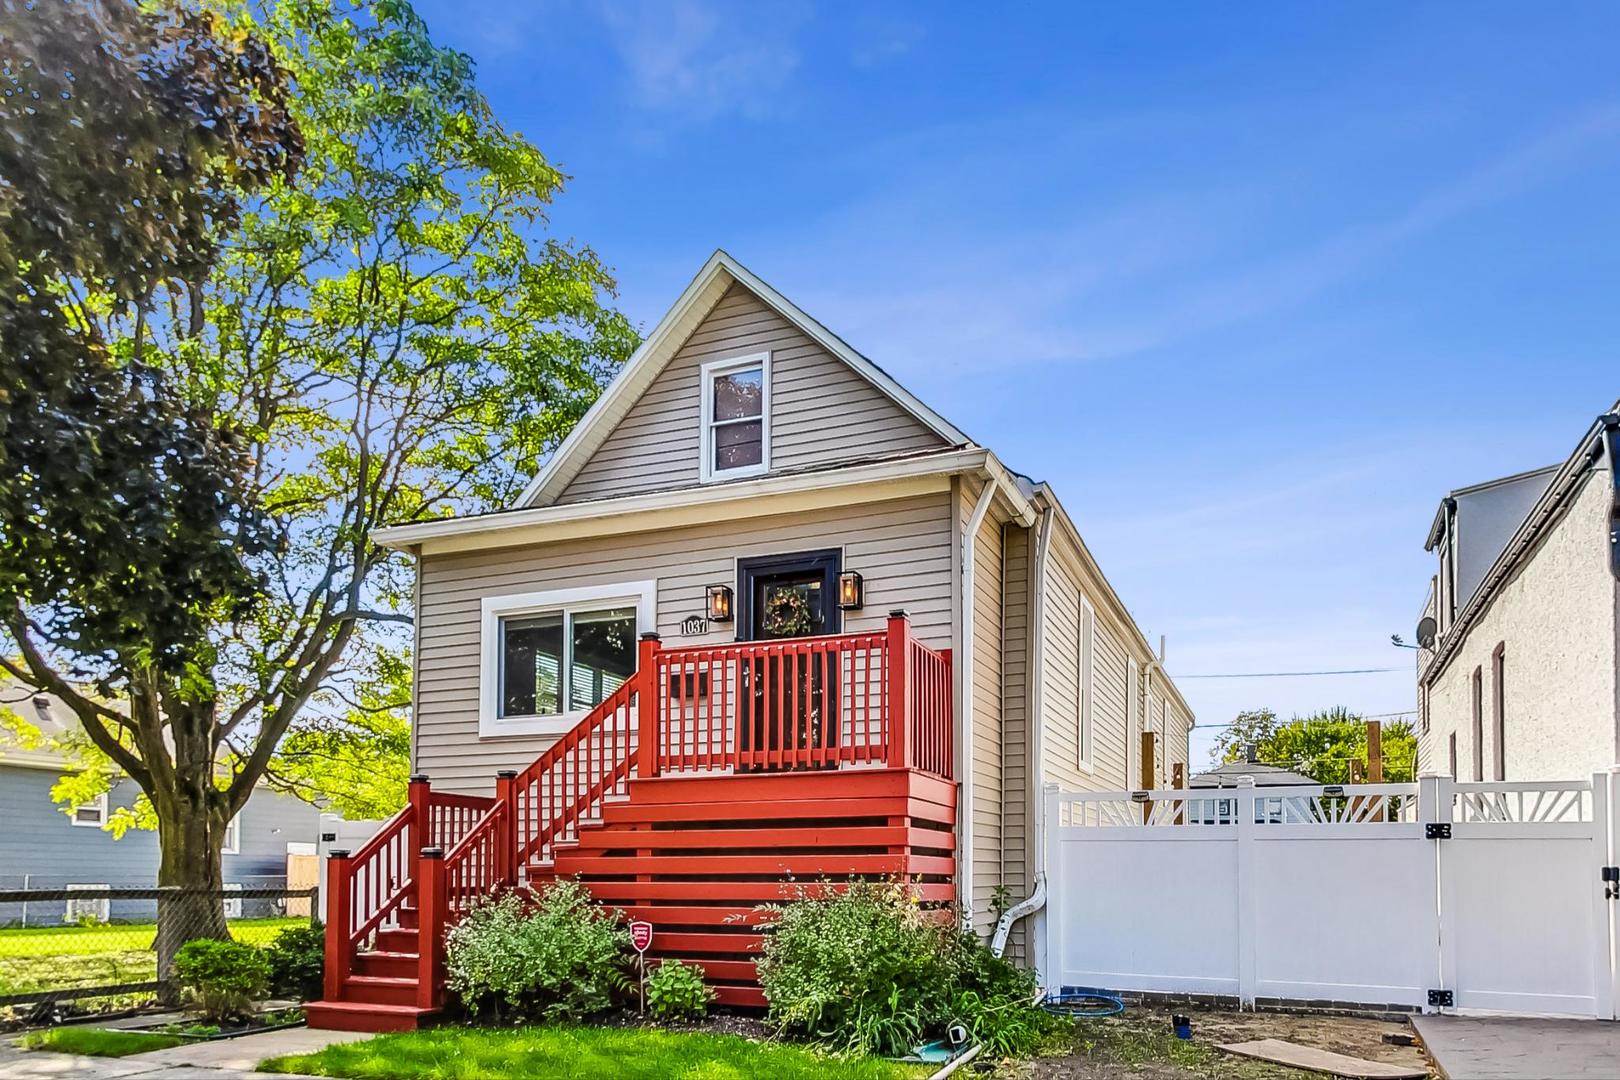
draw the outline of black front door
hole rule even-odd
[[[785,650],[779,655],[756,657],[741,664],[737,738],[745,759],[753,756],[752,768],[775,769],[795,767],[794,757],[810,758],[801,752],[826,746],[828,736],[836,732],[837,670],[820,657]],[[741,559],[738,568],[738,640],[776,640],[822,636],[841,632],[841,613],[835,601],[840,551],[829,550]]]

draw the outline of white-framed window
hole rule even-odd
[[[78,827],[100,828],[107,822],[109,808],[108,794],[104,792],[90,802],[74,807],[69,816],[72,825]]]
[[[240,814],[230,820],[227,824],[221,848],[221,853],[234,855],[240,853]]]
[[[223,903],[223,914],[226,919],[243,919],[243,900],[240,896],[233,898],[224,898]],[[241,883],[225,883],[222,891],[229,893],[240,893],[244,887]]]
[[[701,369],[701,453],[700,478],[703,482],[761,474],[770,468],[770,352],[704,363]]]
[[[480,685],[480,737],[565,733],[595,706],[625,682],[636,670],[638,635],[655,629],[656,581],[645,581],[484,598],[482,602]]]
[[[1078,651],[1077,662],[1078,684],[1077,707],[1077,741],[1079,766],[1090,769],[1093,758],[1094,657],[1095,613],[1089,601],[1082,597],[1080,601],[1078,624]]]
[[[75,924],[91,919],[99,923],[107,923],[110,918],[110,901],[104,897],[99,898],[69,899],[65,902],[64,923]],[[108,884],[79,883],[65,885],[65,892],[96,891],[103,891],[109,888]]]

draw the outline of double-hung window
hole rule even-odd
[[[770,353],[761,353],[707,363],[702,367],[701,452],[701,478],[704,482],[763,473],[768,470],[770,457]]]
[[[483,602],[480,725],[480,736],[559,734],[569,730],[582,716],[624,684],[636,671],[638,634],[654,629],[655,581],[484,598]]]

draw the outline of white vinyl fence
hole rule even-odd
[[[1615,1017],[1614,908],[1604,870],[1615,866],[1617,771],[1584,782],[1465,783],[1425,776],[1417,784],[1046,794],[1048,887],[1042,974],[1047,985],[1230,996],[1246,1004],[1270,1000]]]

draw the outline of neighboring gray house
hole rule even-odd
[[[130,830],[119,840],[101,827],[116,808],[133,806],[140,791],[133,781],[122,780],[102,799],[66,814],[51,798],[51,788],[63,771],[64,759],[53,751],[20,747],[8,732],[0,732],[0,842],[0,889],[72,889],[76,887],[153,887],[158,863],[158,837],[153,831]],[[315,854],[320,814],[318,809],[292,796],[261,789],[233,823],[222,860],[226,887],[282,887],[286,882],[288,853]],[[52,925],[88,916],[101,920],[148,919],[154,907],[150,901],[89,900],[27,904],[0,904],[0,924]],[[70,731],[74,722],[63,704],[14,685],[0,688],[0,704],[48,734]],[[227,901],[228,914],[263,915],[274,913],[274,900]]]
[[[1439,561],[1423,612],[1435,634],[1418,634],[1419,769],[1444,771],[1463,781],[1576,779],[1620,761],[1620,490],[1614,465],[1620,437],[1620,402],[1589,426],[1570,455],[1558,464],[1453,491],[1442,500],[1425,544]]]

